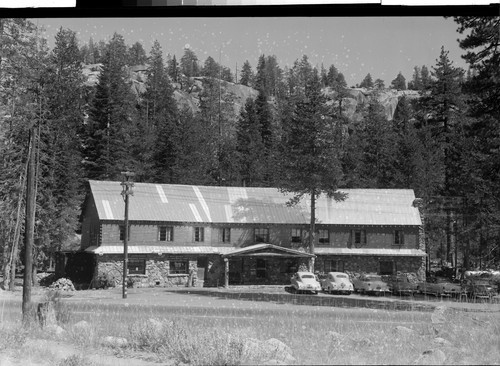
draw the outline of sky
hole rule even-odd
[[[54,35],[61,26],[75,31],[81,44],[88,42],[91,36],[94,41],[110,39],[114,32],[121,34],[128,45],[140,41],[148,54],[155,39],[160,42],[165,58],[167,54],[174,55],[179,61],[187,47],[194,51],[202,65],[208,55],[234,72],[237,66],[239,73],[244,62],[248,60],[254,72],[260,55],[275,55],[281,67],[293,65],[294,61],[306,54],[313,66],[328,68],[332,64],[344,75],[349,87],[360,83],[369,72],[374,79],[381,78],[388,87],[400,71],[408,82],[412,78],[414,67],[425,65],[431,70],[439,56],[442,45],[449,53],[449,57],[455,66],[467,68],[461,56],[465,52],[459,48],[457,39],[465,37],[457,32],[458,25],[452,19],[435,16],[423,17],[392,17],[242,17],[150,18],[54,18],[32,19],[45,28],[45,35],[52,49],[54,42]]]

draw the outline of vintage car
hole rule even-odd
[[[480,279],[473,278],[465,280],[463,284],[463,288],[464,292],[468,294],[472,298],[491,298],[497,295],[497,287],[490,281],[486,279]]]
[[[325,278],[321,280],[321,286],[322,290],[330,294],[335,293],[345,294],[350,295],[354,290],[353,285],[350,280],[348,274],[341,272],[330,272],[326,274]]]
[[[304,292],[308,292],[316,294],[321,290],[321,286],[316,277],[313,273],[309,272],[296,272],[291,279],[291,291],[297,293]]]
[[[393,294],[406,295],[412,295],[417,292],[417,284],[410,281],[407,276],[401,275],[395,276],[390,276],[387,282],[389,288]]]
[[[429,294],[437,296],[459,296],[462,290],[461,285],[457,282],[454,283],[449,280],[445,278],[437,277],[427,279],[427,282],[422,282],[418,283],[417,288],[419,293],[425,294]]]
[[[353,282],[354,291],[363,294],[385,295],[390,293],[390,290],[387,284],[383,282],[381,276],[373,274],[362,274],[360,277],[353,279],[352,284]]]

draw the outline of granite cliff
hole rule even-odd
[[[396,108],[401,97],[405,96],[410,99],[414,99],[419,97],[419,91],[386,89],[379,91],[369,90],[362,88],[347,88],[348,96],[342,100],[346,110],[346,114],[350,119],[357,120],[361,118],[357,111],[363,106],[367,104],[372,98],[376,98],[384,107],[387,119],[392,120]],[[182,90],[180,84],[174,82],[174,97],[180,107],[187,107],[194,112],[199,111],[199,96],[203,89],[203,77],[196,77],[191,79],[192,85],[188,91]],[[229,93],[233,95],[234,99],[234,111],[237,116],[241,108],[249,97],[255,99],[258,94],[257,90],[240,84],[222,81],[221,86],[223,93]],[[147,66],[140,66],[135,66],[129,67],[127,71],[133,92],[138,96],[145,91],[145,83],[147,79]],[[102,68],[101,64],[84,65],[83,71],[87,85],[94,85],[98,82],[98,78]],[[333,99],[334,95],[334,91],[329,88],[324,88],[323,91],[326,96]]]

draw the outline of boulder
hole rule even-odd
[[[63,338],[65,336],[66,332],[63,328],[57,325],[50,325],[45,328],[45,329],[48,333],[52,334],[59,338]]]
[[[396,333],[402,335],[412,335],[415,333],[414,330],[411,329],[403,326],[396,326],[394,330],[395,332]]]
[[[438,344],[445,346],[451,346],[452,344],[451,342],[445,339],[440,337],[435,337],[433,341]]]
[[[418,358],[417,359],[414,364],[419,365],[439,365],[444,364],[445,360],[446,360],[446,356],[444,352],[438,349],[431,349],[433,350],[428,350],[424,351],[422,355]]]
[[[296,361],[292,354],[292,351],[289,346],[279,340],[274,338],[264,341],[260,341],[256,339],[250,338],[243,343],[242,358],[242,364],[290,364]]]
[[[121,337],[107,336],[102,339],[101,344],[104,346],[115,348],[122,348],[127,346],[128,344],[128,339]]]
[[[91,328],[90,324],[87,321],[83,320],[78,322],[73,325],[73,328],[77,330],[90,330]]]

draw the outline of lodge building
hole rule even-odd
[[[314,270],[319,272],[340,271],[388,274],[399,272],[412,272],[423,280],[425,276],[425,256],[421,215],[413,191],[405,189],[341,189],[347,196],[342,202],[321,195],[316,202],[316,223],[315,254],[309,254],[308,241],[310,216],[309,199],[303,199],[296,205],[291,207],[286,204],[293,195],[281,193],[277,188],[231,187],[135,183],[129,202],[128,279],[136,286],[166,286],[185,285],[189,279],[199,286],[222,286],[229,279],[229,285],[268,284],[288,284],[293,272],[314,264]],[[80,252],[89,256],[88,270],[92,272],[92,286],[98,286],[103,281],[115,281],[117,286],[122,279],[124,227],[124,204],[120,182],[91,180],[82,215],[82,235]]]

